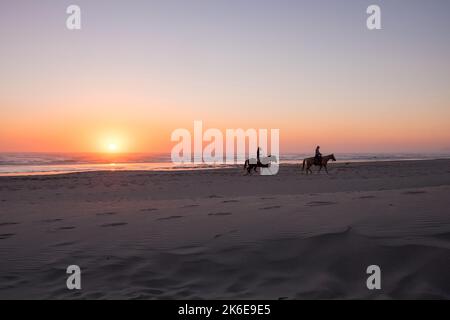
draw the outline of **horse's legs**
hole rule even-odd
[[[321,164],[320,167],[318,171],[318,173],[320,173],[323,167]]]
[[[329,174],[327,168],[326,164],[324,167],[327,174]]]

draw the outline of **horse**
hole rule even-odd
[[[320,166],[319,173],[323,167],[328,175],[327,165],[328,161],[333,160],[331,161],[336,161],[334,154],[329,154],[331,155],[323,156],[320,163],[316,163],[315,158],[316,157],[307,158],[303,160],[303,164],[302,171],[305,171],[305,163],[306,165],[306,174],[308,174],[308,172],[313,173],[311,169],[310,169],[312,165],[316,165]]]
[[[244,170],[247,170],[247,175],[250,174],[252,169],[256,172],[258,167],[261,168],[267,168],[269,167],[271,162],[277,162],[277,160],[276,156],[269,155],[268,157],[263,157],[259,163],[258,162],[256,158],[247,159],[244,164]]]

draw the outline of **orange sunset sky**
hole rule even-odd
[[[200,1],[188,4],[182,1],[136,2],[132,7],[125,1],[76,1],[82,10],[83,30],[69,31],[65,26],[67,1],[12,1],[0,5],[0,37],[2,44],[0,63],[0,152],[107,152],[169,152],[174,143],[170,141],[170,133],[177,128],[192,129],[194,120],[202,120],[205,128],[275,128],[280,129],[281,152],[309,152],[319,143],[326,152],[450,152],[450,46],[448,38],[450,7],[449,2],[410,2],[406,15],[403,0],[383,4],[383,30],[368,31],[365,24],[368,1],[348,1],[344,4],[334,1],[256,1]]]

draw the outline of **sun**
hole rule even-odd
[[[108,151],[111,153],[119,152],[118,151],[118,145],[115,143],[109,143],[107,147]]]
[[[124,132],[112,131],[101,133],[99,134],[96,140],[97,148],[96,146],[97,152],[107,154],[121,154],[126,153],[129,147],[129,140]]]

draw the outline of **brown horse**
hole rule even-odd
[[[327,165],[328,161],[333,160],[331,161],[336,161],[334,154],[330,154],[332,155],[323,156],[320,163],[316,163],[315,158],[313,157],[304,159],[303,161],[303,165],[302,170],[303,172],[305,169],[305,163],[306,165],[306,174],[308,174],[308,172],[313,173],[311,169],[310,169],[312,165],[315,165],[320,166],[319,173],[323,167],[328,175]]]

